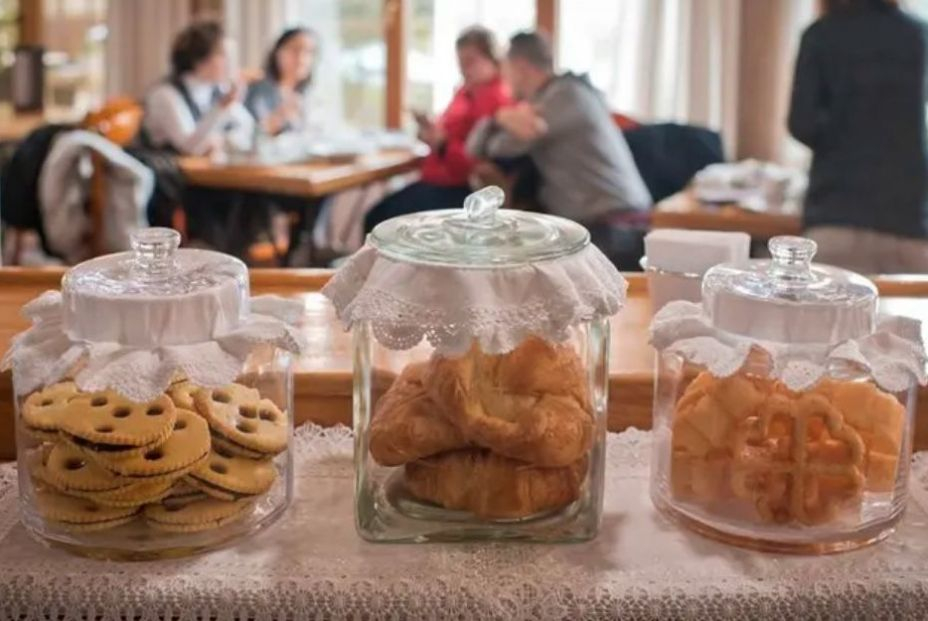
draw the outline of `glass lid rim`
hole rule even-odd
[[[399,244],[403,249],[398,251],[395,241],[377,235],[378,230],[383,233],[386,227],[396,227],[403,221],[410,223],[419,218],[429,218],[437,221],[448,220],[455,216],[464,218],[464,214],[462,208],[445,208],[409,214],[405,214],[380,223],[368,234],[366,242],[376,249],[381,256],[396,261],[415,265],[480,270],[507,269],[542,262],[556,260],[578,253],[592,244],[589,230],[578,222],[553,214],[541,213],[509,208],[498,210],[500,216],[507,218],[552,225],[559,230],[571,230],[579,234],[576,242],[548,252],[528,256],[522,259],[510,258],[500,262],[484,261],[477,262],[449,260],[431,260],[427,257],[410,255],[406,250],[414,250],[415,246]],[[423,253],[437,253],[432,249],[422,247]],[[457,245],[453,248],[467,248],[467,245]]]
[[[90,258],[67,269],[61,277],[61,291],[63,295],[72,294],[108,297],[113,294],[97,290],[78,279],[104,273],[110,269],[123,267],[130,268],[136,256],[135,251],[130,249]],[[205,261],[213,260],[218,265],[222,263],[247,276],[249,272],[247,266],[241,259],[216,250],[203,248],[179,248],[174,251],[174,258],[201,258]],[[224,285],[223,281],[236,278],[236,274],[229,273],[227,276],[207,286],[183,293],[167,293],[152,291],[126,291],[118,293],[119,297],[128,299],[137,298],[142,299],[155,297],[169,299],[179,298],[210,290]],[[131,283],[142,285],[155,285],[158,281],[147,283],[130,278],[115,279],[105,276],[110,282]],[[183,271],[177,270],[160,283],[170,282],[176,277],[182,275]]]

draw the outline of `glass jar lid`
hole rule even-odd
[[[377,225],[370,235],[370,242],[382,255],[402,262],[479,268],[494,267],[512,267],[529,263],[553,259],[578,252],[590,243],[589,232],[581,225],[563,218],[524,211],[501,209],[505,198],[503,191],[495,186],[489,186],[468,196],[462,209],[447,209],[420,213],[397,217]]]
[[[238,259],[218,252],[195,249],[179,249],[180,236],[175,230],[164,228],[149,228],[135,231],[131,237],[132,251],[107,255],[84,262],[70,269],[62,279],[63,319],[65,330],[72,339],[99,342],[110,342],[141,347],[202,342],[235,327],[247,312],[249,289],[247,267]]]
[[[836,343],[868,335],[874,330],[878,295],[873,283],[859,274],[843,269],[811,263],[817,248],[814,241],[802,237],[782,236],[773,238],[768,245],[772,259],[720,264],[710,269],[703,279],[702,291],[704,308],[716,327],[732,333],[764,340],[788,343]]]

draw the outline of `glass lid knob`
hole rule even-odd
[[[495,225],[497,212],[503,205],[505,201],[505,195],[502,189],[496,186],[488,186],[471,194],[465,199],[463,206],[465,214],[469,222],[477,226],[491,227]]]
[[[143,281],[155,281],[165,279],[173,273],[176,267],[175,258],[175,253],[180,244],[181,238],[178,232],[169,228],[153,227],[134,231],[130,237],[130,244],[133,251],[133,259],[131,267],[132,276]]]
[[[812,260],[817,250],[817,245],[813,240],[795,236],[779,236],[771,239],[768,246],[772,259],[769,270],[774,282],[785,288],[793,288],[802,286],[813,281],[814,277],[811,267]]]

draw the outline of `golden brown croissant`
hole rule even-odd
[[[429,395],[446,417],[473,443],[505,456],[539,466],[554,467],[570,465],[581,458],[591,447],[595,431],[584,370],[578,355],[568,345],[553,345],[533,336],[511,352],[501,355],[485,355],[475,346],[466,355],[456,358],[435,357],[426,369],[423,382]]]
[[[386,393],[378,400],[370,428],[369,449],[374,459],[383,466],[397,466],[424,457],[449,450],[467,447],[468,443],[457,429],[438,413],[435,405],[427,395],[422,380],[425,363],[408,365]]]
[[[405,481],[410,492],[416,497],[450,509],[468,511],[481,518],[488,519],[520,518],[568,505],[579,497],[587,466],[585,457],[566,467],[542,468],[497,455],[485,449],[464,449],[445,453],[409,463],[405,466]]]

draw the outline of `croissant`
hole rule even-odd
[[[469,444],[458,430],[437,412],[437,408],[426,393],[422,380],[425,363],[409,364],[377,403],[370,427],[369,449],[374,459],[383,466],[396,466],[441,452],[465,447]]]
[[[587,460],[583,458],[566,467],[542,468],[497,455],[485,449],[468,449],[449,452],[409,463],[405,467],[405,482],[410,493],[418,498],[449,509],[467,511],[482,519],[505,519],[522,518],[568,505],[579,497],[587,466]]]
[[[567,466],[579,460],[591,447],[595,432],[585,372],[578,355],[568,345],[553,345],[532,336],[508,354],[491,355],[481,352],[476,346],[459,358],[435,357],[426,369],[423,382],[432,401],[438,404],[440,412],[472,443],[510,458],[545,467]]]

